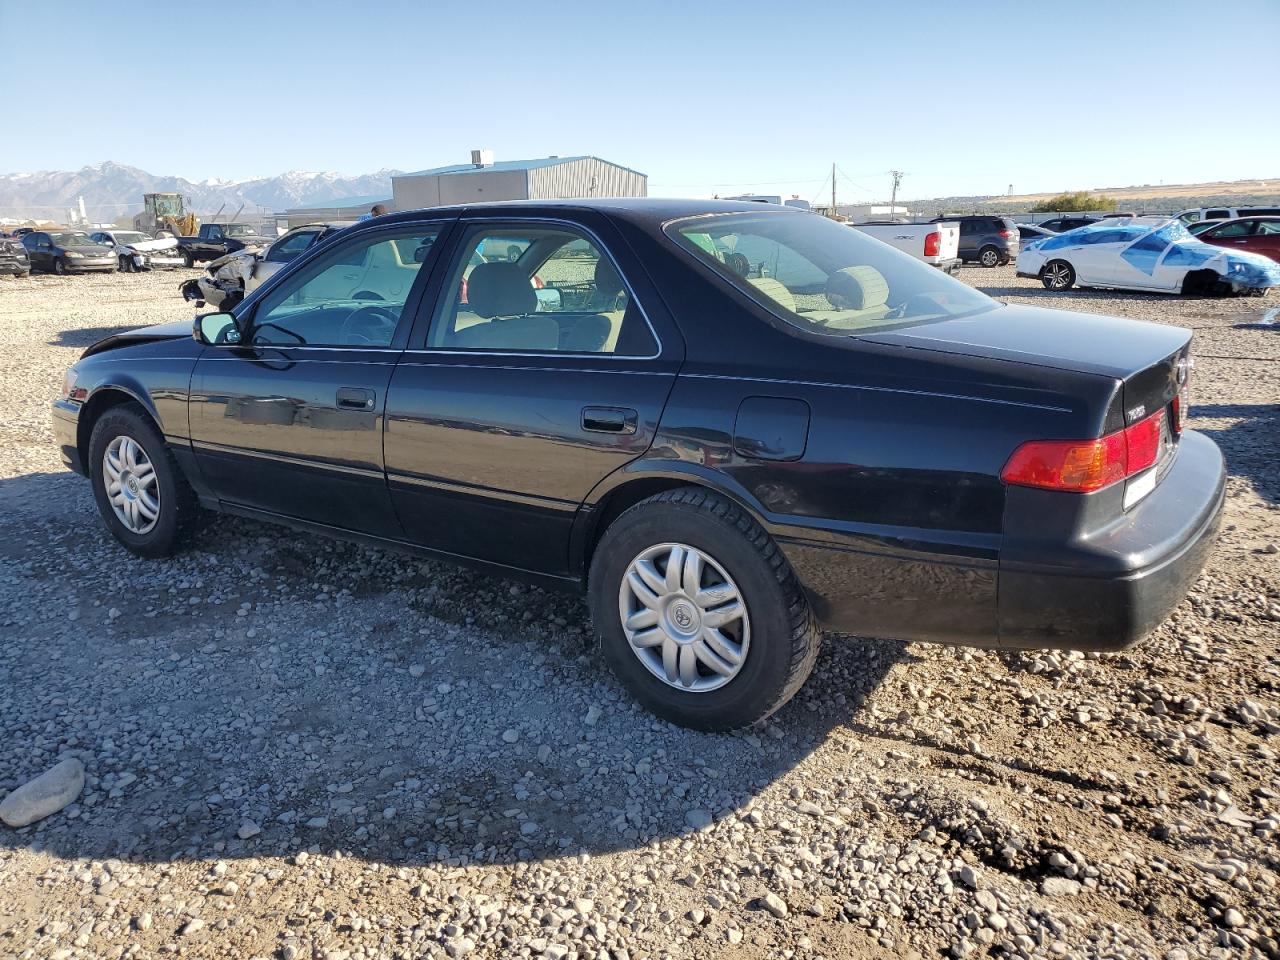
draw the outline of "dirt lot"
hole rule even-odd
[[[1198,345],[1192,425],[1217,439],[1231,467],[1227,522],[1207,572],[1170,621],[1132,652],[1114,655],[1002,654],[832,636],[808,687],[767,726],[735,736],[701,736],[656,721],[630,703],[584,645],[589,624],[581,602],[455,569],[237,521],[216,520],[188,553],[166,563],[134,560],[104,534],[85,482],[63,471],[52,447],[47,406],[82,347],[116,329],[191,316],[172,274],[0,280],[0,723],[0,796],[69,755],[82,759],[89,779],[78,803],[20,831],[0,826],[0,955],[24,957],[479,957],[688,958],[992,956],[1119,957],[1280,956],[1280,380],[1280,327],[1258,326],[1277,299],[1223,301],[1082,292],[1054,296],[1005,269],[965,269],[961,278],[1001,298],[1194,326]]]

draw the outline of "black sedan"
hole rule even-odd
[[[22,236],[22,242],[27,251],[31,270],[59,274],[115,271],[117,267],[116,255],[112,249],[92,241],[87,234],[79,231],[33,231]]]
[[[732,202],[603,200],[467,206],[396,214],[358,225],[299,256],[229,313],[114,336],[90,347],[69,372],[53,418],[64,462],[90,478],[104,523],[126,548],[145,557],[171,554],[203,508],[476,564],[493,572],[586,591],[604,660],[637,698],[664,718],[702,729],[734,728],[764,718],[792,697],[815,663],[820,631],[997,647],[1124,648],[1160,623],[1199,573],[1218,525],[1224,490],[1223,458],[1208,437],[1183,429],[1191,334],[1171,326],[1002,304],[885,245],[811,213]]]

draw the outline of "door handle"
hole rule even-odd
[[[634,409],[626,408],[604,407],[591,406],[583,409],[582,413],[581,426],[584,431],[627,435],[636,434],[638,415]]]
[[[373,410],[375,402],[375,392],[366,388],[342,387],[337,390],[336,398],[337,406],[344,409]]]

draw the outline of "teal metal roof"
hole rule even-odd
[[[377,203],[391,203],[392,197],[387,194],[374,194],[370,195],[337,198],[330,200],[309,202],[290,207],[291,210],[343,208],[363,206],[370,207]]]

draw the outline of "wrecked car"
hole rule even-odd
[[[1280,265],[1260,254],[1217,247],[1194,237],[1180,220],[1161,218],[1138,217],[1105,220],[1026,244],[1017,258],[1016,271],[1019,277],[1039,279],[1048,290],[1062,292],[1074,286],[1205,295],[1264,295],[1267,290],[1280,285]]]
[[[117,254],[119,272],[133,272],[161,267],[172,268],[182,266],[184,262],[177,252],[178,241],[173,237],[154,239],[139,231],[127,230],[102,230],[90,234],[90,240],[110,248]]]
[[[186,301],[196,301],[197,306],[211,305],[226,310],[233,307],[285,265],[307,250],[336,233],[341,226],[320,223],[306,225],[287,232],[264,249],[260,247],[249,247],[226,255],[211,262],[202,276],[185,282],[181,286],[182,295]]]

